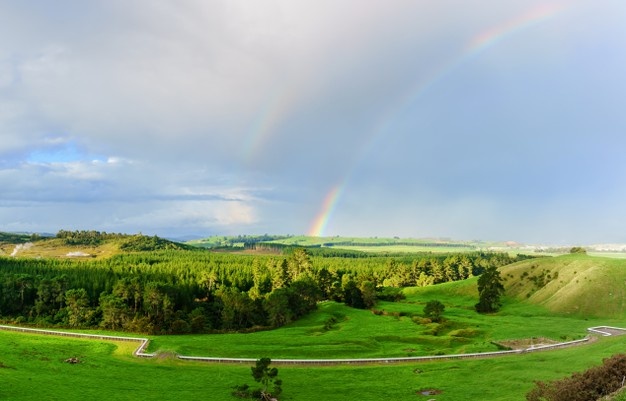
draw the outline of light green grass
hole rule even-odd
[[[0,332],[0,399],[21,400],[203,400],[237,400],[230,395],[232,385],[246,383],[252,384],[249,365],[219,365],[164,359],[149,360],[130,357],[116,351],[117,344],[97,341]],[[524,400],[524,395],[532,386],[534,380],[545,380],[557,378],[600,364],[602,359],[623,350],[625,339],[616,337],[602,340],[590,345],[556,351],[489,359],[369,366],[305,367],[279,367],[279,375],[283,380],[284,393],[280,400],[316,401],[322,399],[331,401],[348,400],[377,401],[383,399],[405,401],[435,399],[439,401],[478,400],[486,401],[505,400]],[[420,389],[437,388],[444,392],[434,397],[424,397],[416,394]],[[62,361],[71,356],[79,357],[83,363],[70,366]]]
[[[626,313],[618,307],[606,313],[615,303],[612,286],[623,286],[624,261],[580,256],[565,256],[560,258],[528,261],[502,268],[510,295],[504,298],[501,311],[492,315],[479,315],[472,309],[477,300],[476,279],[421,288],[405,288],[406,300],[398,303],[381,302],[376,308],[387,313],[382,316],[331,302],[320,304],[319,310],[299,321],[278,330],[246,334],[187,336],[155,336],[150,349],[193,355],[260,358],[347,358],[418,355],[496,350],[491,341],[544,337],[561,341],[585,336],[587,327],[598,325],[626,326]],[[0,399],[21,400],[207,400],[236,400],[230,394],[232,385],[252,382],[248,364],[220,365],[181,361],[169,358],[148,360],[131,357],[133,344],[0,332]],[[281,400],[424,400],[523,400],[535,380],[552,380],[601,364],[602,359],[624,350],[626,337],[601,338],[593,343],[561,350],[488,359],[359,366],[344,365],[332,367],[279,367],[279,375],[284,381],[284,394]],[[548,284],[529,297],[524,296],[530,284],[520,279],[523,272],[539,269],[559,270],[559,286]],[[558,293],[564,289],[580,294],[575,303],[588,305],[590,313],[555,311],[554,296],[541,297],[539,291]],[[444,303],[446,324],[415,324],[410,315],[421,315],[425,302],[436,298]],[[439,388],[443,393],[435,396],[416,395],[420,389]],[[83,362],[77,365],[63,363],[68,357],[79,357]],[[323,326],[332,316],[338,321],[328,331]],[[595,288],[596,281],[604,291],[587,292],[585,286]],[[524,287],[515,292],[516,276]]]
[[[591,316],[610,318],[620,318],[626,316],[626,261],[622,259],[616,259],[578,255],[565,255],[554,258],[544,258],[519,262],[501,269],[501,274],[504,279],[507,294],[521,301],[542,306],[553,312],[584,318]],[[542,285],[537,285],[537,280],[533,281],[531,277],[538,277],[543,275]]]
[[[397,303],[381,302],[374,309],[384,311],[385,315],[375,315],[371,311],[354,309],[332,302],[326,302],[319,305],[319,310],[294,323],[275,330],[244,334],[231,334],[171,336],[155,337],[150,347],[151,351],[171,351],[185,355],[256,358],[267,355],[277,358],[311,359],[397,357],[494,351],[498,349],[494,342],[517,339],[544,337],[557,341],[579,339],[585,336],[587,327],[602,325],[625,326],[626,319],[622,317],[582,316],[555,313],[542,306],[510,297],[504,298],[503,307],[497,314],[483,315],[475,312],[474,305],[477,301],[476,279],[421,288],[405,288],[406,300]],[[444,323],[423,324],[419,321],[426,303],[434,298],[445,304]],[[337,321],[330,330],[325,330],[324,325],[333,316]],[[418,323],[413,322],[412,317],[417,317]]]

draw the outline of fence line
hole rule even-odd
[[[456,359],[491,358],[510,355],[544,351],[567,347],[588,342],[591,337],[587,336],[583,339],[548,345],[534,346],[524,349],[476,353],[444,355],[419,356],[409,357],[338,359],[272,359],[272,364],[293,365],[327,365],[350,364],[377,364],[411,362],[419,362]],[[115,336],[57,331],[4,325],[0,325],[0,330],[46,335],[62,336],[78,338],[95,339],[109,341],[132,341],[141,343],[133,353],[137,357],[151,358],[156,356],[156,353],[145,353],[150,340],[146,338]],[[232,358],[189,356],[178,355],[177,358],[183,360],[198,361],[214,363],[254,363],[258,359],[252,358]],[[626,334],[626,329],[608,326],[598,326],[586,329],[590,332],[608,336],[614,335],[610,331],[620,331]]]

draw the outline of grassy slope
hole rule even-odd
[[[552,312],[585,318],[591,316],[607,318],[622,318],[626,316],[626,260],[576,255],[568,255],[555,258],[547,258],[524,261],[505,267],[500,271],[505,281],[506,293],[518,300],[545,307]]]
[[[446,354],[491,351],[498,349],[492,342],[535,337],[544,337],[557,341],[583,338],[588,327],[599,325],[626,326],[626,312],[614,298],[624,280],[619,278],[626,269],[621,267],[626,263],[616,260],[571,256],[527,261],[503,268],[501,273],[507,278],[508,296],[503,299],[504,305],[499,313],[492,315],[480,315],[473,310],[477,299],[476,278],[469,280],[428,287],[405,289],[407,300],[397,303],[380,302],[376,308],[387,313],[382,317],[368,311],[352,309],[332,302],[321,304],[317,312],[297,322],[277,330],[246,334],[167,337],[156,337],[151,350],[171,350],[182,354],[233,357],[257,357],[268,355],[277,358],[337,358],[428,355],[438,353]],[[548,284],[529,298],[525,296],[534,284],[519,279],[524,271],[559,271],[559,287]],[[444,316],[447,321],[442,324],[417,324],[411,318],[421,316],[426,302],[438,298],[446,307]],[[586,280],[574,277],[568,280],[568,270],[582,272],[582,266],[586,266]],[[566,299],[547,295],[549,290],[562,294],[561,286],[570,290]],[[337,320],[330,330],[324,330],[324,325],[333,315]],[[602,283],[602,287],[590,291],[585,287],[591,283]],[[599,280],[610,274],[619,279],[606,282]]]
[[[543,336],[556,339],[581,337],[586,327],[599,324],[626,326],[626,313],[615,299],[624,281],[624,262],[584,256],[565,256],[560,258],[525,261],[502,269],[509,294],[500,313],[493,315],[478,315],[471,309],[476,301],[476,279],[423,288],[406,289],[407,299],[401,303],[381,303],[378,308],[404,315],[421,312],[424,302],[437,298],[446,304],[445,318],[453,324],[444,328],[413,323],[408,316],[375,316],[371,312],[353,310],[334,303],[324,303],[314,315],[279,330],[244,335],[156,337],[153,349],[175,350],[187,354],[261,357],[325,357],[399,355],[430,353],[434,350],[470,352],[491,347],[490,341]],[[111,344],[64,338],[60,339],[0,332],[0,399],[26,400],[39,398],[55,400],[102,399],[211,399],[230,400],[230,386],[250,381],[249,366],[188,363],[171,360],[143,360],[131,358],[128,344],[117,348]],[[360,367],[349,366],[314,368],[280,367],[280,375],[285,383],[284,400],[378,400],[382,399],[415,400],[434,398],[439,401],[475,399],[486,400],[523,400],[533,381],[558,378],[601,363],[602,358],[623,351],[625,337],[614,337],[571,349],[488,360],[476,360]],[[539,289],[526,277],[543,271],[558,272],[558,277]],[[426,397],[416,395],[417,390],[435,387],[444,391],[441,395]],[[86,362],[78,365],[66,365],[61,360],[77,355]],[[323,330],[323,325],[330,316],[340,317],[331,330]],[[489,381],[484,380],[485,371],[489,373]],[[135,383],[133,377],[142,378]]]
[[[88,255],[86,256],[73,256],[72,259],[105,259],[121,253],[132,252],[132,245],[138,243],[141,247],[143,238],[148,243],[147,247],[155,246],[157,250],[159,246],[170,246],[180,248],[189,247],[183,244],[174,243],[164,239],[158,239],[155,244],[151,242],[153,237],[126,236],[126,237],[107,239],[96,245],[68,245],[63,239],[53,238],[41,238],[36,241],[27,243],[27,245],[20,248],[16,256],[20,257],[35,258],[50,258],[54,259],[63,258],[69,258],[68,254],[74,252],[80,252]],[[0,242],[0,255],[10,255],[16,248],[16,244],[22,244],[15,241],[11,242]],[[131,250],[124,250],[125,247],[131,246]]]

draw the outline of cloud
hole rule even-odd
[[[516,231],[532,239],[534,226],[549,215],[553,234],[575,232],[559,204],[588,217],[602,205],[616,213],[623,194],[617,189],[626,168],[619,153],[626,121],[619,105],[624,103],[623,25],[626,7],[617,2],[592,4],[582,1],[396,1],[391,5],[371,0],[341,2],[272,0],[257,4],[237,0],[225,2],[124,1],[88,2],[65,0],[57,3],[4,1],[0,6],[0,183],[4,187],[0,213],[7,227],[46,228],[77,226],[109,227],[112,231],[175,231],[306,232],[330,189],[344,187],[328,230],[367,235],[396,232],[470,237],[500,235],[515,239]],[[544,4],[554,13],[534,14]],[[486,32],[482,46],[470,46]]]

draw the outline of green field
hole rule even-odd
[[[170,358],[145,360],[129,356],[132,346],[125,344],[0,332],[0,399],[21,400],[129,400],[133,399],[152,400],[236,400],[230,394],[232,386],[244,383],[252,384],[247,364],[222,365],[180,361]],[[561,377],[600,363],[604,357],[623,351],[624,338],[615,337],[600,340],[592,344],[556,351],[478,360],[467,360],[370,366],[304,367],[279,367],[279,376],[284,380],[282,400],[319,400],[322,394],[324,400],[429,400],[524,400],[524,395],[532,386],[533,380],[544,380]],[[424,389],[437,389],[443,391],[440,395],[428,397],[416,394]],[[74,365],[63,363],[68,357],[78,357],[82,362]]]
[[[153,359],[134,358],[132,354],[135,344],[5,332],[0,333],[0,399],[19,400],[137,400],[236,400],[230,393],[233,386],[244,383],[253,384],[248,364],[219,364],[183,361],[173,358],[174,353],[199,356],[308,359],[394,357],[497,351],[500,343],[510,340],[533,342],[570,340],[585,337],[587,327],[599,325],[626,327],[625,260],[569,255],[561,257],[525,260],[500,269],[507,291],[501,311],[491,315],[479,315],[473,310],[477,299],[476,278],[426,287],[403,289],[407,299],[400,302],[378,302],[375,311],[353,309],[334,302],[322,302],[316,311],[304,318],[278,329],[245,334],[153,336],[149,350],[163,355]],[[282,400],[455,400],[522,400],[535,381],[559,378],[601,363],[602,359],[623,351],[626,341],[625,336],[599,339],[591,343],[560,350],[483,359],[352,366],[301,367],[279,366],[279,373],[284,382]],[[446,306],[443,323],[432,323],[422,319],[424,303],[435,298]],[[63,362],[69,357],[78,357],[82,362],[73,366]],[[421,395],[421,391],[430,389],[441,391],[438,395]]]
[[[591,318],[581,318],[555,314],[543,307],[507,299],[502,310],[497,315],[480,315],[475,312],[473,306],[476,301],[475,279],[464,282],[451,283],[430,287],[406,289],[407,299],[398,303],[380,302],[375,309],[384,311],[386,315],[376,315],[370,311],[354,309],[332,302],[321,303],[317,312],[280,329],[247,334],[217,335],[193,335],[156,337],[151,344],[150,351],[171,351],[185,355],[256,358],[268,355],[275,358],[299,358],[304,359],[397,357],[498,351],[494,342],[535,337],[545,337],[555,341],[578,339],[584,337],[588,327],[599,325],[615,325],[626,324],[623,319]],[[438,299],[446,305],[443,323],[419,323],[425,303],[432,299]],[[325,327],[331,318],[336,321],[329,329]]]

